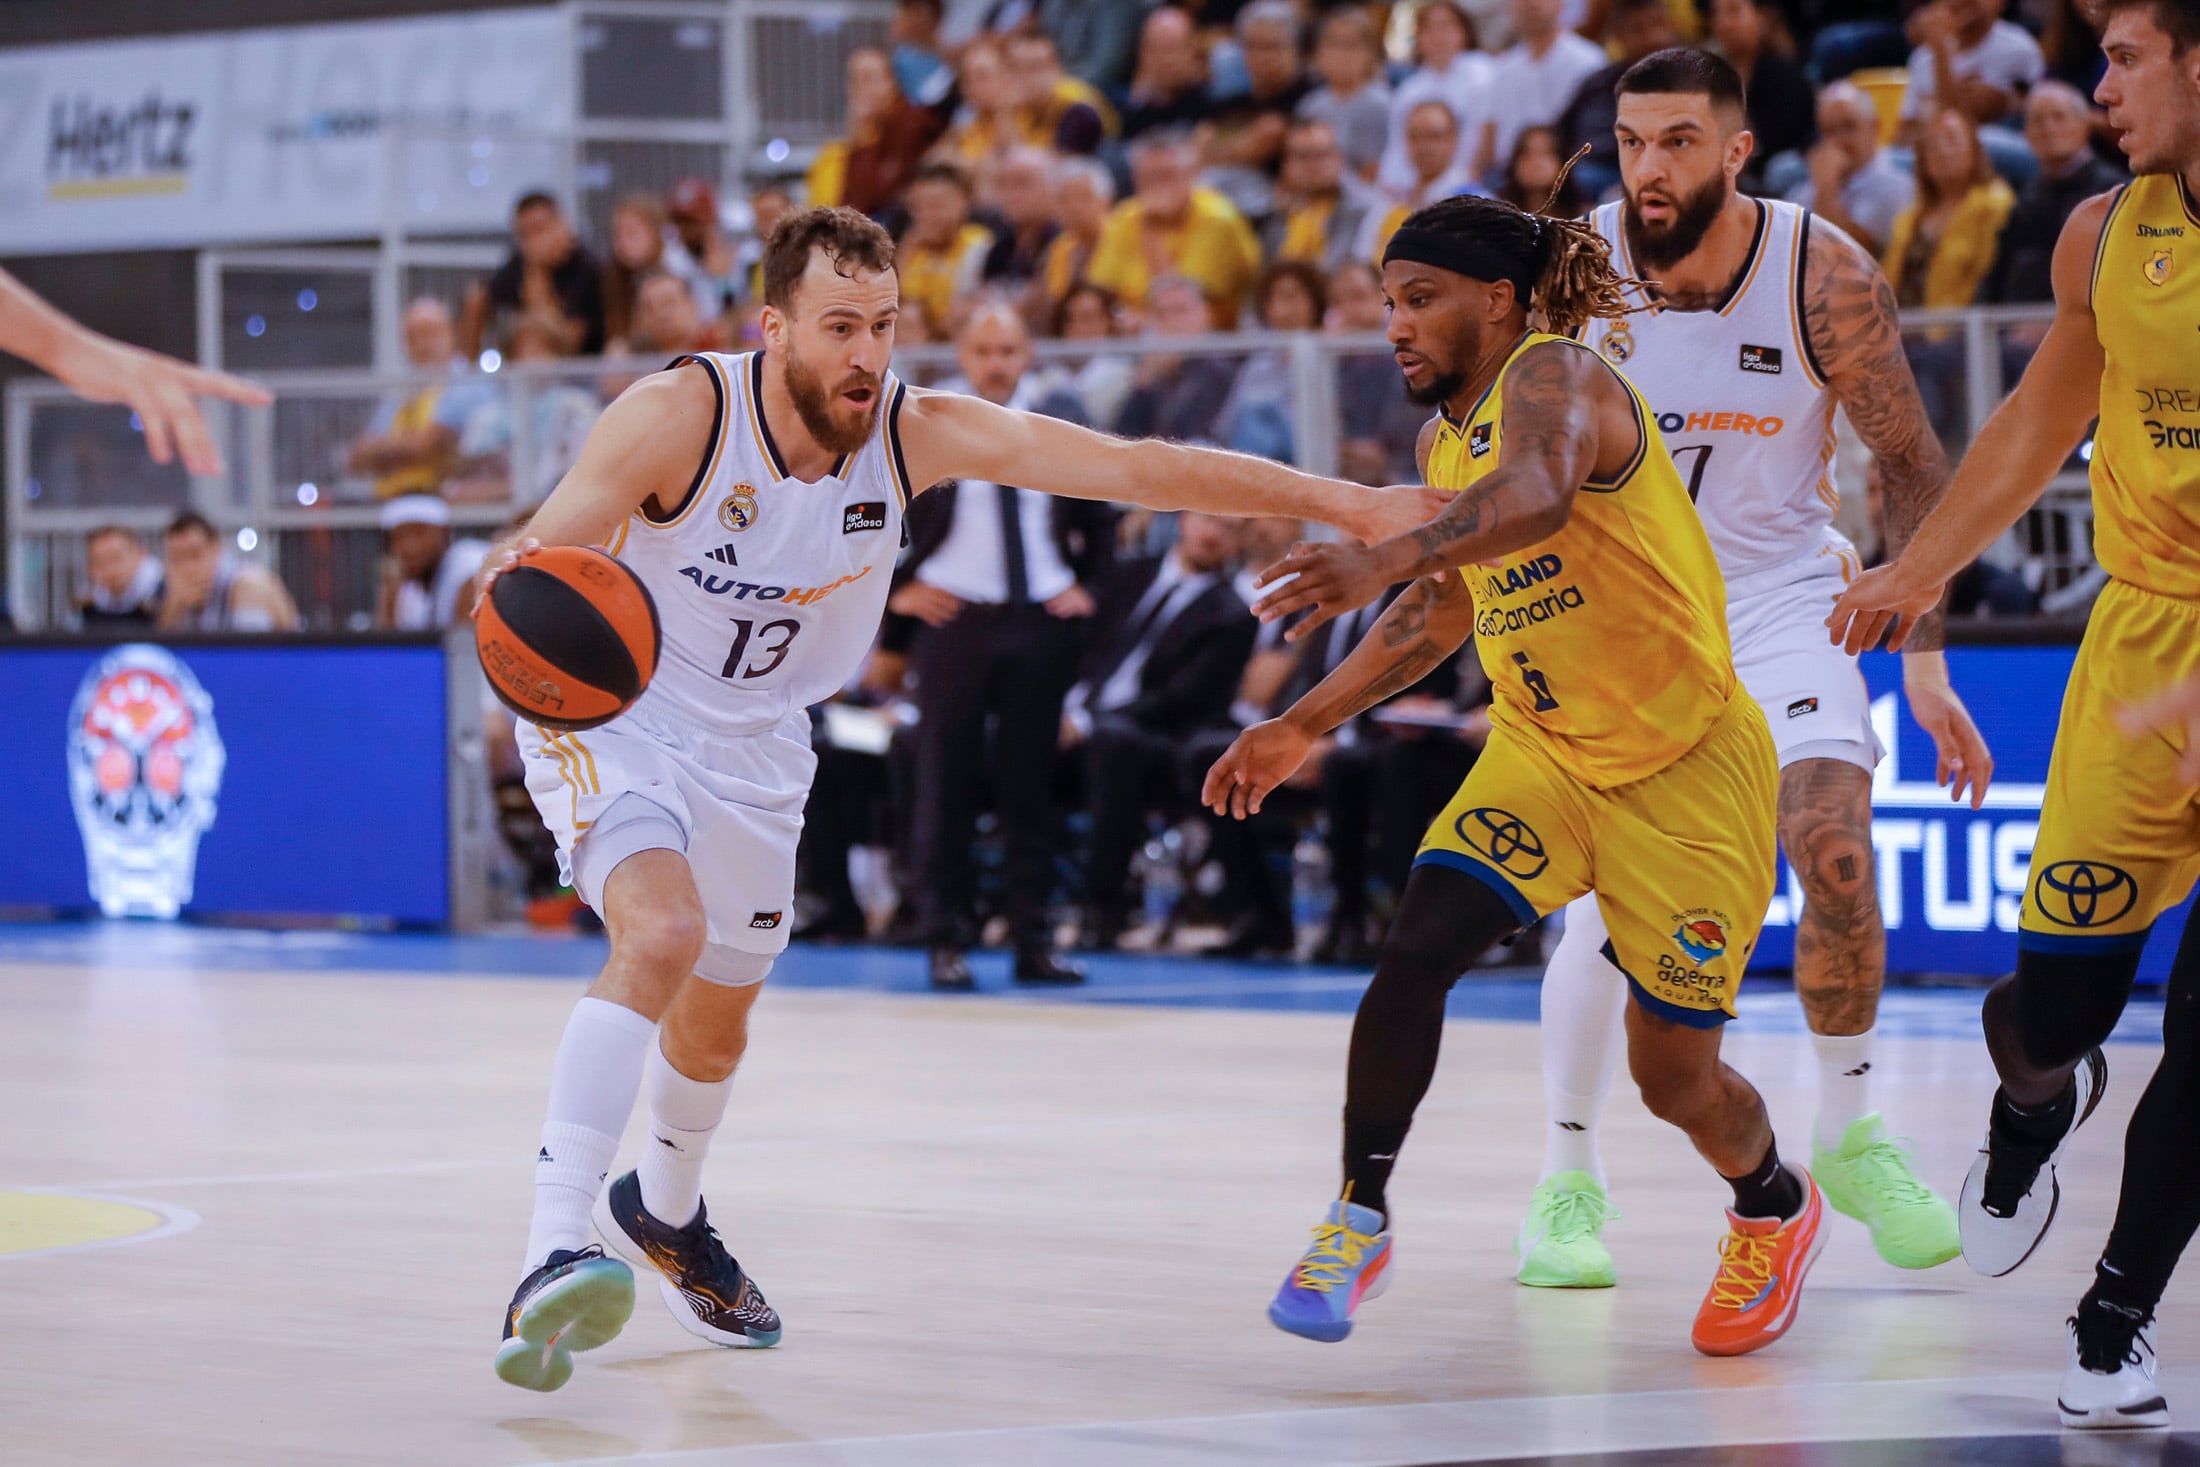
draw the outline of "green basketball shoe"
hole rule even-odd
[[[1586,1171],[1570,1170],[1552,1174],[1539,1184],[1532,1195],[1530,1209],[1516,1237],[1517,1280],[1524,1285],[1546,1288],[1610,1288],[1617,1283],[1613,1259],[1599,1237],[1602,1226],[1620,1215],[1608,1200],[1603,1188]]]
[[[1876,1252],[1889,1264],[1906,1269],[1928,1269],[1957,1257],[1962,1252],[1956,1215],[1950,1204],[1919,1181],[1912,1170],[1907,1144],[1888,1140],[1881,1117],[1874,1113],[1852,1122],[1843,1134],[1839,1148],[1831,1153],[1814,1145],[1812,1172],[1831,1207],[1869,1227]]]

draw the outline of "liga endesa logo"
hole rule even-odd
[[[67,751],[71,797],[86,852],[90,893],[106,917],[140,916],[173,919],[193,895],[198,840],[213,823],[227,755],[214,721],[212,700],[183,662],[155,645],[128,645],[106,655],[85,676],[69,713]]]

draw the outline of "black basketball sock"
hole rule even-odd
[[[1387,1184],[1410,1124],[1371,1124],[1346,1120],[1344,1128],[1343,1166],[1348,1199],[1353,1203],[1388,1215],[1386,1192]]]
[[[2010,1099],[2005,1089],[1997,1087],[1991,1110],[1990,1128],[1997,1138],[2031,1147],[2051,1149],[2060,1143],[2075,1121],[2077,1097],[2074,1074],[2069,1084],[2051,1101],[2035,1106],[2020,1106]]]
[[[1801,1183],[1794,1173],[1781,1164],[1774,1141],[1758,1166],[1743,1177],[1726,1177],[1734,1193],[1734,1211],[1740,1217],[1753,1219],[1776,1218],[1783,1220],[1794,1218],[1803,1207],[1804,1195]]]

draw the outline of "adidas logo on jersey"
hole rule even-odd
[[[739,563],[734,546],[729,543],[706,552],[707,558],[725,565],[737,567]]]
[[[1781,349],[1747,344],[1740,346],[1739,367],[1742,371],[1777,375],[1782,372],[1782,354]]]

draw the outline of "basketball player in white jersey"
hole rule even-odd
[[[611,957],[568,1024],[554,1065],[522,1282],[507,1311],[496,1373],[523,1388],[554,1390],[571,1375],[573,1353],[613,1338],[632,1309],[632,1272],[588,1243],[590,1222],[622,1259],[658,1275],[662,1299],[689,1332],[726,1346],[775,1345],[781,1321],[711,1229],[698,1185],[706,1150],[725,1110],[757,991],[789,936],[797,839],[814,767],[805,709],[844,686],[868,651],[882,615],[909,497],[937,481],[968,478],[1156,508],[1317,519],[1372,540],[1403,531],[1434,513],[1438,499],[1334,483],[1256,458],[1155,441],[1128,442],[968,396],[908,389],[889,370],[900,290],[889,235],[850,209],[808,209],[776,227],[763,259],[762,351],[690,356],[635,384],[605,411],[573,468],[532,519],[522,547],[494,562],[483,587],[531,545],[601,545],[640,575],[659,608],[664,640],[654,680],[629,713],[584,734],[521,727],[529,786],[575,889],[606,920]],[[649,1135],[639,1167],[603,1186],[640,1087],[648,1094]]]
[[[1640,385],[1697,504],[1726,580],[1735,667],[1771,724],[1781,763],[1778,835],[1804,896],[1796,922],[1795,983],[1811,1029],[1821,1080],[1811,1170],[1834,1207],[1867,1223],[1881,1257],[1900,1267],[1932,1267],[1960,1251],[1952,1209],[1920,1183],[1868,1102],[1867,1085],[1885,954],[1871,838],[1871,773],[1881,755],[1857,665],[1824,639],[1824,615],[1860,562],[1834,525],[1834,411],[1843,407],[1882,471],[1892,555],[1942,495],[1949,473],[1901,348],[1894,297],[1874,261],[1844,234],[1795,205],[1740,197],[1734,183],[1750,152],[1741,80],[1723,58],[1675,47],[1640,61],[1617,82],[1623,198],[1591,214],[1622,274],[1641,278],[1640,314],[1591,322],[1583,338]],[[1613,1212],[1606,1198],[1596,1130],[1620,1051],[1626,979],[1607,957],[1605,924],[1592,897],[1572,903],[1542,991],[1542,1029],[1549,1122],[1543,1175],[1516,1243],[1519,1281],[1545,1287],[1610,1287],[1616,1272],[1598,1231]],[[1948,680],[1937,618],[1913,637],[1903,666],[1909,705],[1938,748],[1940,780],[1979,803],[1991,774],[1991,757]]]

